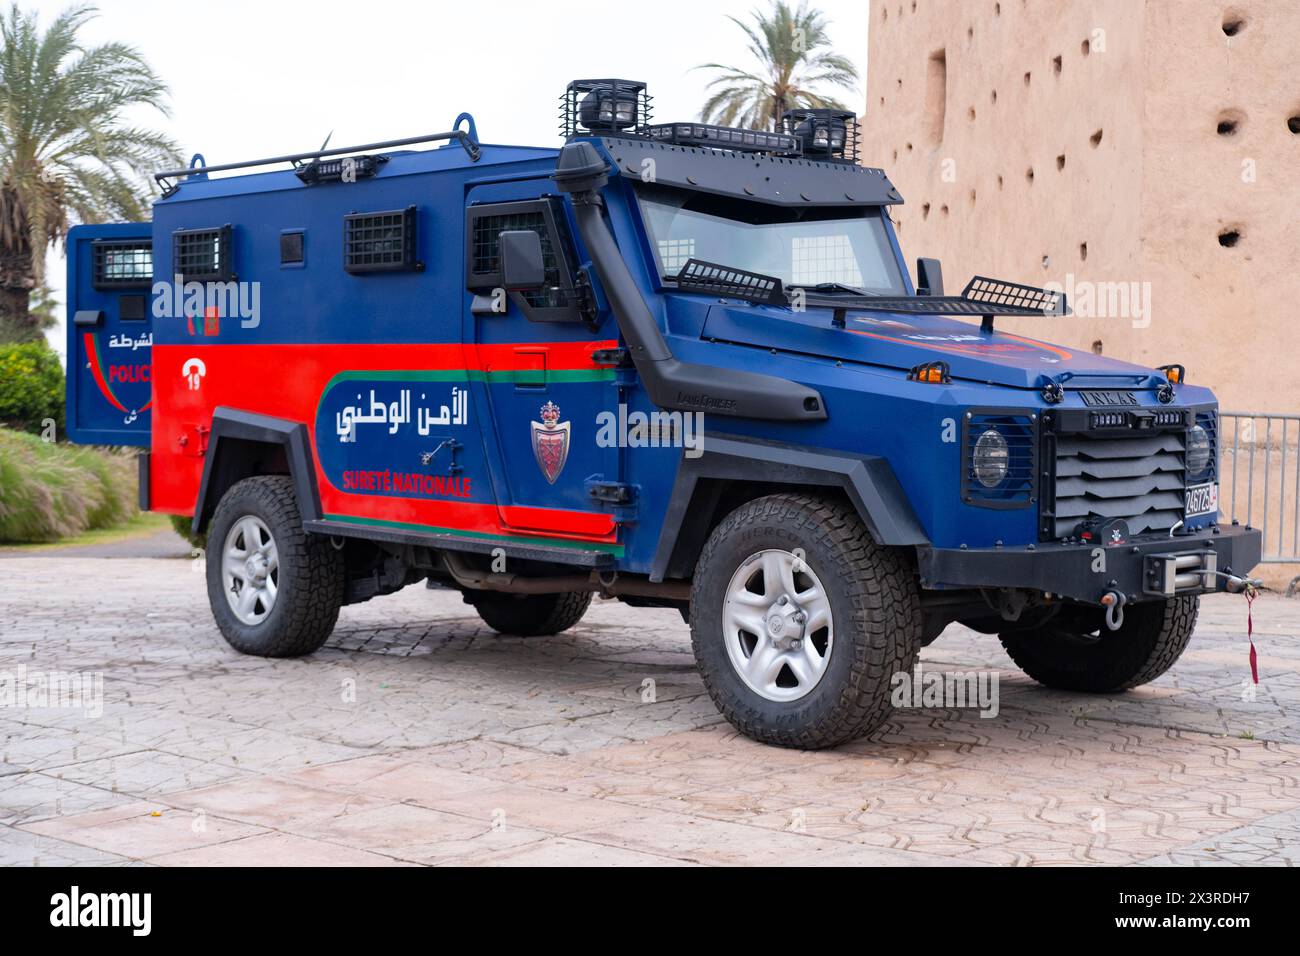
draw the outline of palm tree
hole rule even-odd
[[[715,63],[704,64],[697,68],[723,71],[705,87],[712,91],[701,112],[702,121],[775,131],[784,111],[794,108],[846,108],[839,102],[814,90],[821,84],[853,90],[859,77],[849,58],[828,51],[827,20],[819,10],[809,9],[805,0],[794,10],[782,0],[775,0],[769,15],[752,11],[753,27],[729,16],[745,33],[757,65],[753,71]]]
[[[35,330],[44,331],[53,328],[58,324],[59,314],[59,303],[54,292],[45,281],[41,281],[29,294],[28,313],[29,321]]]
[[[91,6],[77,6],[64,11],[42,34],[35,13],[21,11],[16,3],[0,19],[0,253],[0,340],[38,338],[40,325],[29,316],[29,296],[43,281],[46,252],[50,244],[65,239],[70,223],[145,219],[153,187],[148,175],[159,168],[179,164],[176,145],[162,133],[130,124],[124,114],[147,106],[166,114],[166,87],[135,49],[117,42],[87,48],[78,40],[78,30],[98,12]]]

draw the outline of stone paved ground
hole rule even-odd
[[[12,864],[314,864],[337,865],[600,863],[657,865],[751,863],[1290,865],[1300,859],[1300,601],[1265,595],[1254,605],[1262,678],[1254,702],[1242,699],[1247,670],[1244,600],[1223,595],[1206,601],[1194,645],[1172,672],[1148,688],[1108,698],[1041,690],[1015,670],[994,640],[954,627],[922,655],[926,670],[993,668],[1001,674],[999,714],[935,709],[904,712],[873,737],[833,752],[802,753],[763,747],[738,736],[718,717],[694,671],[687,630],[676,614],[598,603],[574,631],[553,639],[497,638],[455,594],[416,588],[346,610],[328,647],[306,660],[272,661],[238,656],[223,643],[209,617],[202,577],[188,561],[41,556],[0,561],[0,673],[103,672],[103,715],[68,709],[0,707],[0,862]]]

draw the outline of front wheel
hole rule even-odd
[[[1077,615],[1067,616],[1063,622],[1053,621],[1038,627],[1000,633],[1001,643],[1015,664],[1035,681],[1055,689],[1099,693],[1114,693],[1147,683],[1162,675],[1175,663],[1189,643],[1198,615],[1199,596],[1185,596],[1127,606],[1121,628],[1112,632],[1100,622],[1100,613],[1092,615],[1097,620],[1081,621]]]
[[[738,730],[759,742],[808,749],[832,747],[871,732],[892,713],[891,693],[895,675],[912,671],[922,636],[918,586],[914,571],[899,553],[875,545],[853,509],[844,503],[798,494],[777,494],[749,502],[727,516],[711,535],[700,556],[693,586],[691,608],[692,644],[705,686],[718,709]]]
[[[258,476],[235,483],[222,498],[209,525],[206,564],[209,600],[218,627],[231,646],[243,653],[267,657],[288,657],[310,653],[321,646],[333,630],[344,598],[345,570],[342,554],[324,538],[304,533],[292,480],[286,476]]]

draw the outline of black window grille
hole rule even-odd
[[[92,285],[96,290],[138,288],[148,287],[153,283],[152,242],[133,240],[122,241],[102,240],[93,242],[93,268]]]
[[[574,249],[568,235],[562,210],[553,199],[535,199],[471,206],[467,211],[466,240],[466,287],[479,293],[501,286],[500,257],[500,234],[505,231],[533,231],[539,236],[544,268],[543,288],[514,294],[527,305],[529,318],[535,321],[577,321],[582,319],[587,305],[585,294],[575,281],[572,264],[575,260]]]
[[[345,217],[344,254],[344,269],[350,273],[389,272],[419,269],[419,264],[415,259],[416,236],[416,208],[412,206],[404,210],[352,214]]]
[[[231,226],[226,225],[218,228],[179,230],[173,233],[173,271],[187,281],[228,281],[233,277],[232,260]]]
[[[474,219],[471,254],[471,272],[476,279],[490,285],[500,282],[500,251],[499,236],[502,231],[534,231],[540,236],[547,285],[558,284],[558,262],[543,212],[538,210],[484,215]]]

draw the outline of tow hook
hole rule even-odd
[[[1105,621],[1107,628],[1112,631],[1118,631],[1122,626],[1124,618],[1123,607],[1126,601],[1126,596],[1120,592],[1111,589],[1103,595],[1100,603],[1106,608]]]
[[[1257,590],[1262,588],[1263,582],[1260,580],[1234,575],[1225,575],[1225,590],[1231,593],[1241,593],[1248,590]]]

